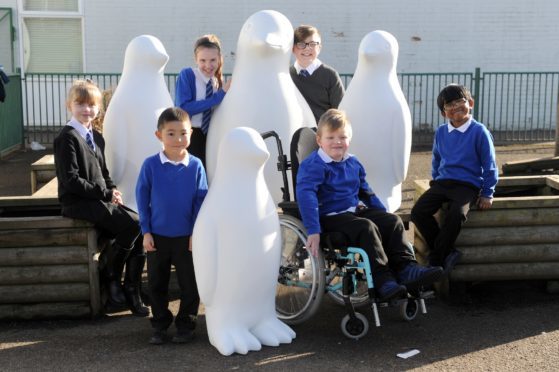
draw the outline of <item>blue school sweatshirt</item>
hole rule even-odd
[[[200,159],[190,154],[187,165],[183,163],[174,164],[169,162],[162,163],[159,153],[146,159],[141,168],[136,188],[136,196],[141,228],[143,235],[148,232],[167,237],[191,236],[195,221],[208,189],[206,175]]]
[[[480,189],[480,195],[486,197],[492,197],[498,180],[498,170],[495,158],[495,151],[491,134],[484,125],[472,119],[470,125],[464,133],[457,130],[448,131],[448,124],[443,124],[437,129],[433,146],[432,171],[432,179],[437,180],[453,180],[468,183]]]

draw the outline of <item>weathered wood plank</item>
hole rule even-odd
[[[456,246],[481,246],[504,245],[533,244],[539,244],[559,242],[559,230],[558,226],[525,226],[503,227],[471,228],[463,228],[456,242]]]
[[[89,291],[90,289],[88,283],[61,283],[59,284],[39,284],[17,285],[0,285],[0,303],[8,304],[11,303],[29,303],[52,302],[90,301]]]
[[[0,197],[0,208],[3,210],[16,210],[19,208],[27,207],[35,209],[40,209],[46,207],[56,208],[60,208],[60,204],[57,196],[44,197],[22,196],[7,196],[3,197]]]
[[[65,264],[83,264],[88,262],[88,251],[85,245],[80,246],[65,246],[61,247],[51,246],[26,247],[14,248],[0,248],[0,266],[21,266],[42,265]]]
[[[507,245],[487,246],[460,246],[459,249],[464,253],[459,264],[472,264],[476,263],[483,264],[499,263],[538,262],[559,262],[559,243],[554,243],[550,244]]]
[[[65,303],[52,303],[30,304],[0,304],[0,319],[18,319],[25,320],[51,318],[76,319],[91,317],[91,312],[89,304],[86,302],[67,302]]]
[[[506,163],[502,165],[502,171],[504,175],[510,174],[514,174],[534,172],[541,172],[545,170],[555,170],[559,169],[559,157],[547,157],[543,158],[515,161],[511,161]]]
[[[559,262],[532,262],[530,263],[506,263],[484,264],[457,265],[450,275],[450,279],[454,281],[481,281],[504,280],[530,280],[553,279],[559,278]]]
[[[56,177],[54,177],[47,183],[43,186],[39,188],[36,192],[32,193],[32,196],[37,197],[58,197],[58,181]]]
[[[467,218],[464,228],[477,227],[504,226],[543,225],[559,224],[559,210],[556,208],[536,208],[514,209],[506,209],[490,208],[492,209],[482,211],[478,210],[471,210]]]
[[[0,230],[21,230],[30,229],[34,230],[39,228],[44,229],[76,228],[93,228],[93,224],[87,221],[69,218],[61,216],[39,216],[35,217],[0,217]]]
[[[87,241],[87,233],[88,229],[39,229],[35,231],[25,230],[16,230],[0,231],[0,247],[29,247],[49,245],[57,246],[78,245]]]
[[[20,266],[0,267],[0,284],[5,285],[45,284],[60,283],[89,283],[89,266],[86,262],[85,264],[69,265],[28,266]]]

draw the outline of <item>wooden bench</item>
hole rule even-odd
[[[474,282],[480,281],[521,280],[541,279],[548,280],[559,279],[559,176],[502,177],[499,181],[492,208],[485,211],[471,209],[456,243],[456,248],[463,252],[463,258],[450,275],[450,281]],[[421,235],[415,228],[414,243],[419,261],[425,262],[430,251]],[[416,188],[415,200],[429,188],[429,180],[419,180],[415,182]]]
[[[32,196],[0,197],[0,319],[67,318],[97,317],[103,312],[99,283],[98,258],[99,254],[97,230],[90,223],[61,216],[59,203],[55,191],[54,196],[36,194]]]
[[[55,164],[54,159],[54,155],[50,154],[42,157],[38,160],[31,164],[31,194],[33,194],[43,185],[47,183],[51,180],[56,176]]]

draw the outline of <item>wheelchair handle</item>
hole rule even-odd
[[[281,140],[278,134],[274,131],[269,131],[261,133],[262,138],[265,140],[271,137],[275,138],[278,151],[278,159],[277,168],[282,174],[283,181],[284,187],[282,187],[282,198],[284,202],[290,201],[290,196],[288,180],[287,175],[287,171],[290,165],[285,154],[284,154]]]

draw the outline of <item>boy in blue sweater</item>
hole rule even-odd
[[[200,160],[187,152],[192,131],[189,116],[184,110],[175,107],[164,110],[158,120],[156,135],[163,145],[163,151],[146,159],[141,168],[136,188],[136,195],[144,246],[147,253],[148,277],[152,311],[151,323],[155,331],[150,341],[151,344],[161,344],[165,341],[167,329],[173,321],[173,316],[168,307],[168,290],[171,266],[175,266],[180,292],[180,307],[175,319],[177,332],[172,341],[176,343],[186,343],[194,337],[194,331],[199,304],[199,299],[193,266],[191,239],[194,223],[208,189],[205,171]]]
[[[347,154],[352,133],[350,124],[344,112],[336,109],[329,109],[319,119],[317,134],[317,142],[320,148],[309,155],[300,165],[297,176],[296,192],[303,223],[308,232],[307,247],[314,256],[320,246],[320,232],[343,232],[350,245],[359,247],[365,250],[369,258],[377,291],[381,298],[387,300],[406,296],[408,290],[414,290],[422,286],[427,286],[438,280],[442,273],[442,267],[423,267],[418,265],[405,237],[404,225],[397,215],[389,213],[368,185],[364,168],[354,155]]]
[[[430,265],[443,265],[447,275],[461,259],[461,252],[455,249],[454,245],[471,205],[475,204],[481,210],[489,209],[492,205],[492,199],[498,179],[498,174],[492,137],[484,125],[472,118],[470,111],[474,104],[470,93],[463,85],[451,84],[442,89],[437,99],[437,105],[443,116],[448,119],[448,123],[441,125],[436,132],[433,147],[432,170],[432,179],[429,189],[418,199],[411,212],[411,219],[430,247],[429,260]],[[440,226],[433,216],[440,208],[443,203],[448,203],[448,210]]]

